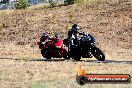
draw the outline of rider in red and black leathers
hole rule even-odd
[[[43,33],[40,39],[40,43],[39,48],[43,48],[43,47],[45,44],[47,40],[51,40],[50,35],[49,37],[49,33]]]

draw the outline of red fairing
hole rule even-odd
[[[47,40],[44,39],[45,40],[43,44],[43,38],[42,39],[42,45],[40,42],[39,46],[41,50],[48,50],[49,53],[48,54],[44,53],[40,53],[44,55],[45,54],[46,55],[50,55],[52,57],[57,58],[55,57],[59,58],[63,57],[67,52],[68,51],[64,48],[66,47],[63,47],[63,40],[54,38],[46,39]]]
[[[53,45],[58,46],[63,46],[63,40],[59,39],[60,40],[56,40],[58,41]]]

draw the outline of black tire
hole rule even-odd
[[[71,46],[70,52],[69,52],[71,57],[73,57],[71,58],[77,61],[80,61],[81,57],[81,53],[80,50],[81,52],[80,47],[75,46]]]
[[[63,57],[64,59],[69,60],[70,58],[70,56],[67,52]]]
[[[104,61],[105,60],[105,56],[103,52],[103,51],[96,47],[95,46],[92,50],[92,53],[95,58],[100,61]]]
[[[49,60],[49,59],[53,58],[49,55],[46,55],[45,58]]]
[[[46,54],[45,56],[45,51],[43,50],[41,50],[41,54],[45,59]]]
[[[83,76],[78,76],[77,75],[76,80],[79,85],[84,85],[87,81],[87,79]]]
[[[78,56],[71,57],[75,60],[78,61],[80,61],[81,57],[79,54]]]
[[[41,54],[44,58],[49,59],[53,58],[48,54],[49,53],[44,50],[41,50]]]

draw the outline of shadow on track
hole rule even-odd
[[[85,62],[98,63],[117,63],[128,64],[132,64],[132,61],[123,61],[109,60],[102,61],[94,60],[83,60],[77,61],[70,59],[71,60],[59,59],[34,59],[32,60],[27,60],[28,62],[31,61],[39,61],[52,62],[66,61],[69,62]],[[15,61],[20,60],[22,59],[12,58],[0,58],[0,60],[17,60]]]
[[[52,62],[65,61],[70,62],[68,61],[73,62],[86,62],[99,63],[119,63],[128,64],[132,64],[132,61],[122,61],[108,60],[103,61],[93,60],[82,60],[78,61],[72,60],[58,59],[48,59],[50,60],[44,59],[36,59],[32,60],[29,61],[45,61]]]
[[[0,60],[19,60],[21,59],[15,58],[0,58]]]

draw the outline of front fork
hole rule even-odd
[[[94,50],[95,45],[93,44],[91,44],[89,48],[89,52],[88,50],[89,54],[90,55],[88,56],[93,57],[92,52],[93,48]]]
[[[70,51],[71,46],[69,42],[68,47],[68,52],[70,52]]]

